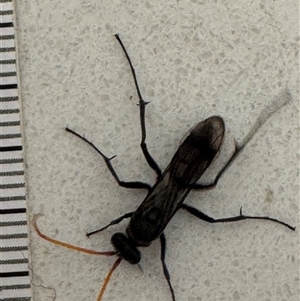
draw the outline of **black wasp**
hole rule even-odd
[[[160,238],[161,248],[161,260],[164,274],[171,292],[172,300],[175,301],[175,295],[171,284],[170,277],[165,261],[166,245],[166,239],[163,232],[170,220],[179,209],[183,209],[195,216],[209,223],[233,222],[248,219],[259,219],[273,221],[294,230],[295,228],[279,220],[265,216],[247,216],[243,214],[241,208],[239,215],[228,218],[214,219],[195,208],[183,203],[185,199],[191,190],[202,190],[215,187],[221,176],[251,139],[259,128],[275,111],[281,107],[284,103],[274,110],[265,110],[243,142],[239,146],[235,141],[235,150],[226,164],[219,172],[213,182],[207,185],[198,184],[197,182],[211,163],[220,150],[224,139],[225,127],[223,119],[219,116],[213,116],[197,124],[180,145],[168,166],[163,172],[148,151],[146,143],[145,108],[148,103],[143,100],[138,84],[135,72],[130,58],[119,36],[115,35],[123,50],[130,66],[139,100],[141,132],[142,132],[141,149],[150,167],[156,172],[157,180],[154,186],[139,181],[133,182],[121,181],[113,167],[111,161],[114,157],[108,158],[91,142],[71,129],[65,129],[86,142],[102,156],[109,170],[119,185],[126,188],[147,189],[147,196],[136,211],[127,213],[111,222],[101,229],[88,233],[87,236],[104,230],[113,225],[117,224],[126,218],[130,218],[129,224],[126,229],[126,233],[115,233],[110,240],[116,251],[100,252],[89,250],[71,245],[48,237],[39,230],[36,224],[37,214],[34,218],[34,227],[41,237],[53,243],[75,250],[91,254],[104,255],[108,256],[117,255],[118,258],[109,272],[97,297],[97,301],[101,300],[105,289],[113,272],[123,259],[132,264],[138,264],[141,258],[141,254],[137,247],[147,247],[156,239]]]

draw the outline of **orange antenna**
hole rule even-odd
[[[97,301],[101,301],[105,290],[109,281],[110,281],[110,279],[114,271],[119,265],[122,259],[123,258],[118,258],[115,262],[114,264],[107,275],[105,279],[101,289],[97,298]]]
[[[33,226],[39,236],[47,241],[48,241],[54,244],[59,245],[66,248],[89,254],[98,255],[111,256],[116,255],[116,252],[112,251],[99,252],[99,251],[92,250],[76,246],[57,240],[50,237],[42,233],[39,229],[37,225],[37,219],[41,216],[43,216],[43,214],[38,214],[34,215],[32,222],[33,224]]]

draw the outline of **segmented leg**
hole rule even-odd
[[[190,213],[198,218],[210,223],[219,223],[234,222],[248,219],[265,220],[275,222],[287,227],[291,230],[295,231],[295,227],[293,227],[286,223],[276,219],[268,217],[269,216],[249,216],[243,215],[242,210],[242,206],[240,209],[240,214],[236,216],[232,217],[226,218],[215,219],[205,214],[199,210],[191,206],[184,204],[182,204],[181,208],[186,210]]]
[[[89,236],[102,231],[113,225],[115,225],[119,223],[124,219],[126,218],[130,218],[134,213],[135,212],[130,212],[128,213],[127,213],[116,219],[112,221],[107,225],[103,227],[100,229],[92,231],[87,233],[86,236],[89,237]]]
[[[166,248],[166,239],[164,234],[163,232],[160,236],[161,248],[161,260],[163,268],[164,275],[167,281],[169,288],[171,292],[172,298],[173,301],[177,301],[175,299],[175,296],[173,288],[171,284],[169,272],[167,268],[165,260]]]
[[[127,182],[123,181],[120,180],[111,163],[110,162],[115,156],[114,156],[110,158],[106,157],[94,144],[76,132],[68,128],[65,130],[73,134],[81,139],[87,143],[101,155],[105,162],[109,170],[117,182],[119,186],[127,188],[141,189],[145,189],[150,190],[152,186],[147,183],[136,181]]]
[[[120,44],[124,52],[131,69],[132,74],[139,99],[140,115],[140,121],[142,136],[141,143],[140,145],[147,162],[151,168],[155,171],[158,177],[160,177],[162,173],[161,170],[158,165],[150,154],[147,148],[146,140],[146,136],[145,115],[145,108],[148,103],[143,100],[139,87],[136,76],[134,67],[133,66],[131,60],[123,43],[118,34],[114,35]]]
[[[230,158],[222,169],[220,170],[215,179],[212,183],[208,184],[200,184],[196,183],[191,185],[191,188],[197,190],[202,190],[214,188],[217,184],[220,178],[229,167],[243,149],[245,146],[245,144],[241,146],[238,146],[236,140],[235,143],[235,149],[233,153]]]
[[[228,161],[225,165],[219,172],[216,177],[213,183],[209,184],[192,184],[191,187],[193,189],[199,189],[197,190],[214,188],[217,184],[219,179],[230,166],[248,143],[250,142],[260,128],[266,123],[269,118],[285,105],[290,102],[292,98],[290,93],[286,89],[274,100],[266,107],[262,111],[258,117],[256,121],[249,132],[244,139],[242,143],[238,145],[235,140],[235,149],[232,155]]]

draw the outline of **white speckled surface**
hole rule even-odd
[[[126,222],[87,240],[84,232],[105,224],[124,213],[135,209],[146,194],[142,191],[133,191],[118,187],[101,159],[93,150],[63,129],[67,124],[80,133],[85,133],[107,156],[118,155],[112,162],[123,180],[140,180],[154,183],[155,175],[147,165],[139,148],[140,137],[138,101],[129,67],[119,45],[112,34],[119,33],[132,58],[144,98],[151,101],[147,108],[148,147],[162,168],[166,167],[186,131],[196,123],[212,115],[220,115],[225,119],[227,130],[224,150],[207,178],[211,179],[232,151],[233,139],[242,140],[264,108],[287,87],[292,96],[292,101],[273,116],[260,130],[235,163],[212,191],[191,193],[186,201],[215,218],[236,215],[242,205],[245,214],[268,215],[297,226],[299,209],[299,128],[298,1],[143,1],[111,1],[105,0],[37,1],[17,1],[17,19],[25,131],[29,214],[45,213],[39,221],[40,228],[52,237],[78,245],[99,250],[110,250],[110,235],[126,228]],[[177,301],[299,301],[299,230],[294,232],[275,224],[257,221],[213,225],[200,221],[184,212],[178,212],[165,231],[168,243],[167,260]],[[100,287],[114,259],[81,254],[45,242],[31,229],[31,241],[34,301],[51,301],[56,291],[56,301],[78,300],[95,301]],[[113,276],[102,301],[141,300],[145,301],[172,300],[164,279],[159,258],[159,244],[156,240],[149,248],[142,249],[142,271],[123,262]]]

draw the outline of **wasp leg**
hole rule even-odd
[[[130,212],[128,213],[127,213],[116,219],[112,221],[107,225],[106,226],[101,228],[102,229],[95,230],[87,233],[86,236],[89,237],[89,236],[102,231],[113,225],[115,225],[119,223],[124,219],[129,218],[134,214],[134,212]]]
[[[145,143],[146,138],[146,134],[145,117],[145,107],[147,103],[140,99],[139,105],[140,109],[140,121],[141,125],[142,137],[140,145],[147,162],[152,169],[156,172],[158,178],[160,177],[162,173],[160,168],[148,151],[146,141]]]
[[[161,170],[158,165],[148,151],[146,141],[145,143],[146,137],[145,115],[145,108],[148,103],[144,101],[140,91],[135,72],[135,70],[132,64],[131,60],[123,43],[118,34],[115,35],[115,36],[122,48],[129,64],[130,66],[135,85],[137,93],[139,98],[140,116],[140,121],[142,136],[141,143],[140,145],[146,160],[149,165],[156,173],[159,178],[162,174]]]
[[[245,137],[241,144],[237,144],[236,140],[234,141],[235,145],[235,149],[232,155],[228,161],[225,165],[219,172],[216,177],[213,183],[207,185],[197,184],[192,184],[190,188],[199,190],[204,189],[208,189],[213,188],[217,185],[218,181],[222,175],[230,166],[237,157],[242,151],[246,145],[250,142],[260,128],[267,122],[269,118],[285,105],[291,101],[291,94],[286,90],[278,96],[271,104],[264,108],[258,117],[256,121],[249,132]]]
[[[176,301],[174,291],[172,285],[171,286],[170,275],[168,269],[166,265],[165,259],[166,249],[166,239],[164,234],[163,232],[160,236],[161,248],[161,260],[163,268],[164,275],[167,281],[169,288],[171,292],[172,298],[173,301]]]
[[[229,167],[239,154],[243,149],[245,145],[239,146],[237,144],[235,140],[235,149],[233,153],[230,158],[221,170],[220,170],[215,179],[212,183],[208,184],[198,184],[196,183],[191,185],[191,188],[197,190],[201,190],[210,189],[214,188],[217,184],[219,180],[223,174]]]
[[[151,185],[147,183],[136,181],[129,182],[123,181],[120,180],[111,163],[110,162],[115,156],[114,156],[110,158],[106,157],[93,143],[82,136],[76,132],[72,130],[67,127],[66,130],[67,131],[78,137],[87,143],[101,155],[105,162],[110,172],[113,176],[117,182],[119,186],[127,188],[142,189],[147,189],[148,191],[151,189]]]
[[[210,223],[213,223],[234,222],[248,219],[265,220],[275,222],[287,227],[291,230],[295,231],[295,227],[293,227],[286,223],[276,219],[268,217],[269,216],[249,216],[243,215],[242,210],[242,206],[240,209],[240,214],[236,216],[232,217],[226,218],[215,219],[207,215],[195,208],[185,204],[184,203],[181,207],[181,208],[186,210],[190,213],[198,218]]]

